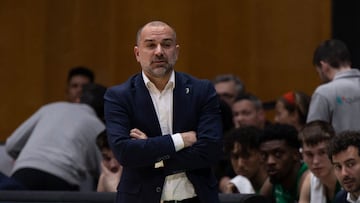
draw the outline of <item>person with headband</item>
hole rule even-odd
[[[274,120],[276,123],[292,125],[293,126],[299,131],[302,129],[306,122],[310,100],[310,97],[304,93],[297,91],[289,91],[280,97],[276,102],[275,111],[275,115]]]

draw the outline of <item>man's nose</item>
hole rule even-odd
[[[266,160],[266,162],[268,165],[272,165],[276,163],[276,160],[274,156],[270,155],[269,155]]]
[[[238,121],[240,125],[244,126],[247,125],[248,121],[247,123],[247,118],[245,116],[241,115],[240,114],[237,118]]]
[[[162,48],[161,44],[158,44],[155,50],[155,54],[158,55],[163,55],[163,46]]]
[[[244,166],[244,159],[242,158],[238,158],[237,162],[238,166],[242,166],[240,167]]]
[[[314,155],[313,160],[312,159],[313,164],[318,164],[319,162],[320,157],[318,155]]]
[[[346,167],[342,167],[340,172],[343,177],[347,176],[348,174],[347,168]]]

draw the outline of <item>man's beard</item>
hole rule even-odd
[[[172,67],[170,65],[166,65],[168,66],[159,67],[154,70],[151,71],[151,72],[154,77],[158,77],[160,78],[168,74],[172,71]]]

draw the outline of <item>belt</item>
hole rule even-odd
[[[198,197],[197,196],[192,198],[180,200],[171,200],[163,201],[163,203],[200,203],[200,201]]]

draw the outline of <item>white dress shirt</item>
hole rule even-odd
[[[173,71],[168,82],[163,90],[159,91],[156,87],[142,71],[142,74],[145,84],[148,89],[152,99],[153,104],[157,114],[158,120],[159,120],[162,133],[162,135],[171,134],[174,144],[176,151],[178,151],[184,148],[184,143],[180,134],[181,133],[172,134],[173,132],[172,126],[173,122],[173,90],[175,87],[175,75]],[[161,199],[166,201],[169,200],[181,200],[191,198],[196,196],[193,185],[188,179],[184,171],[181,173],[174,174],[166,177],[164,185]],[[155,168],[163,166],[163,161],[155,163]]]
[[[351,203],[360,203],[360,196],[356,199],[358,200],[353,200],[351,197],[351,195],[348,191],[347,196],[347,201]]]

